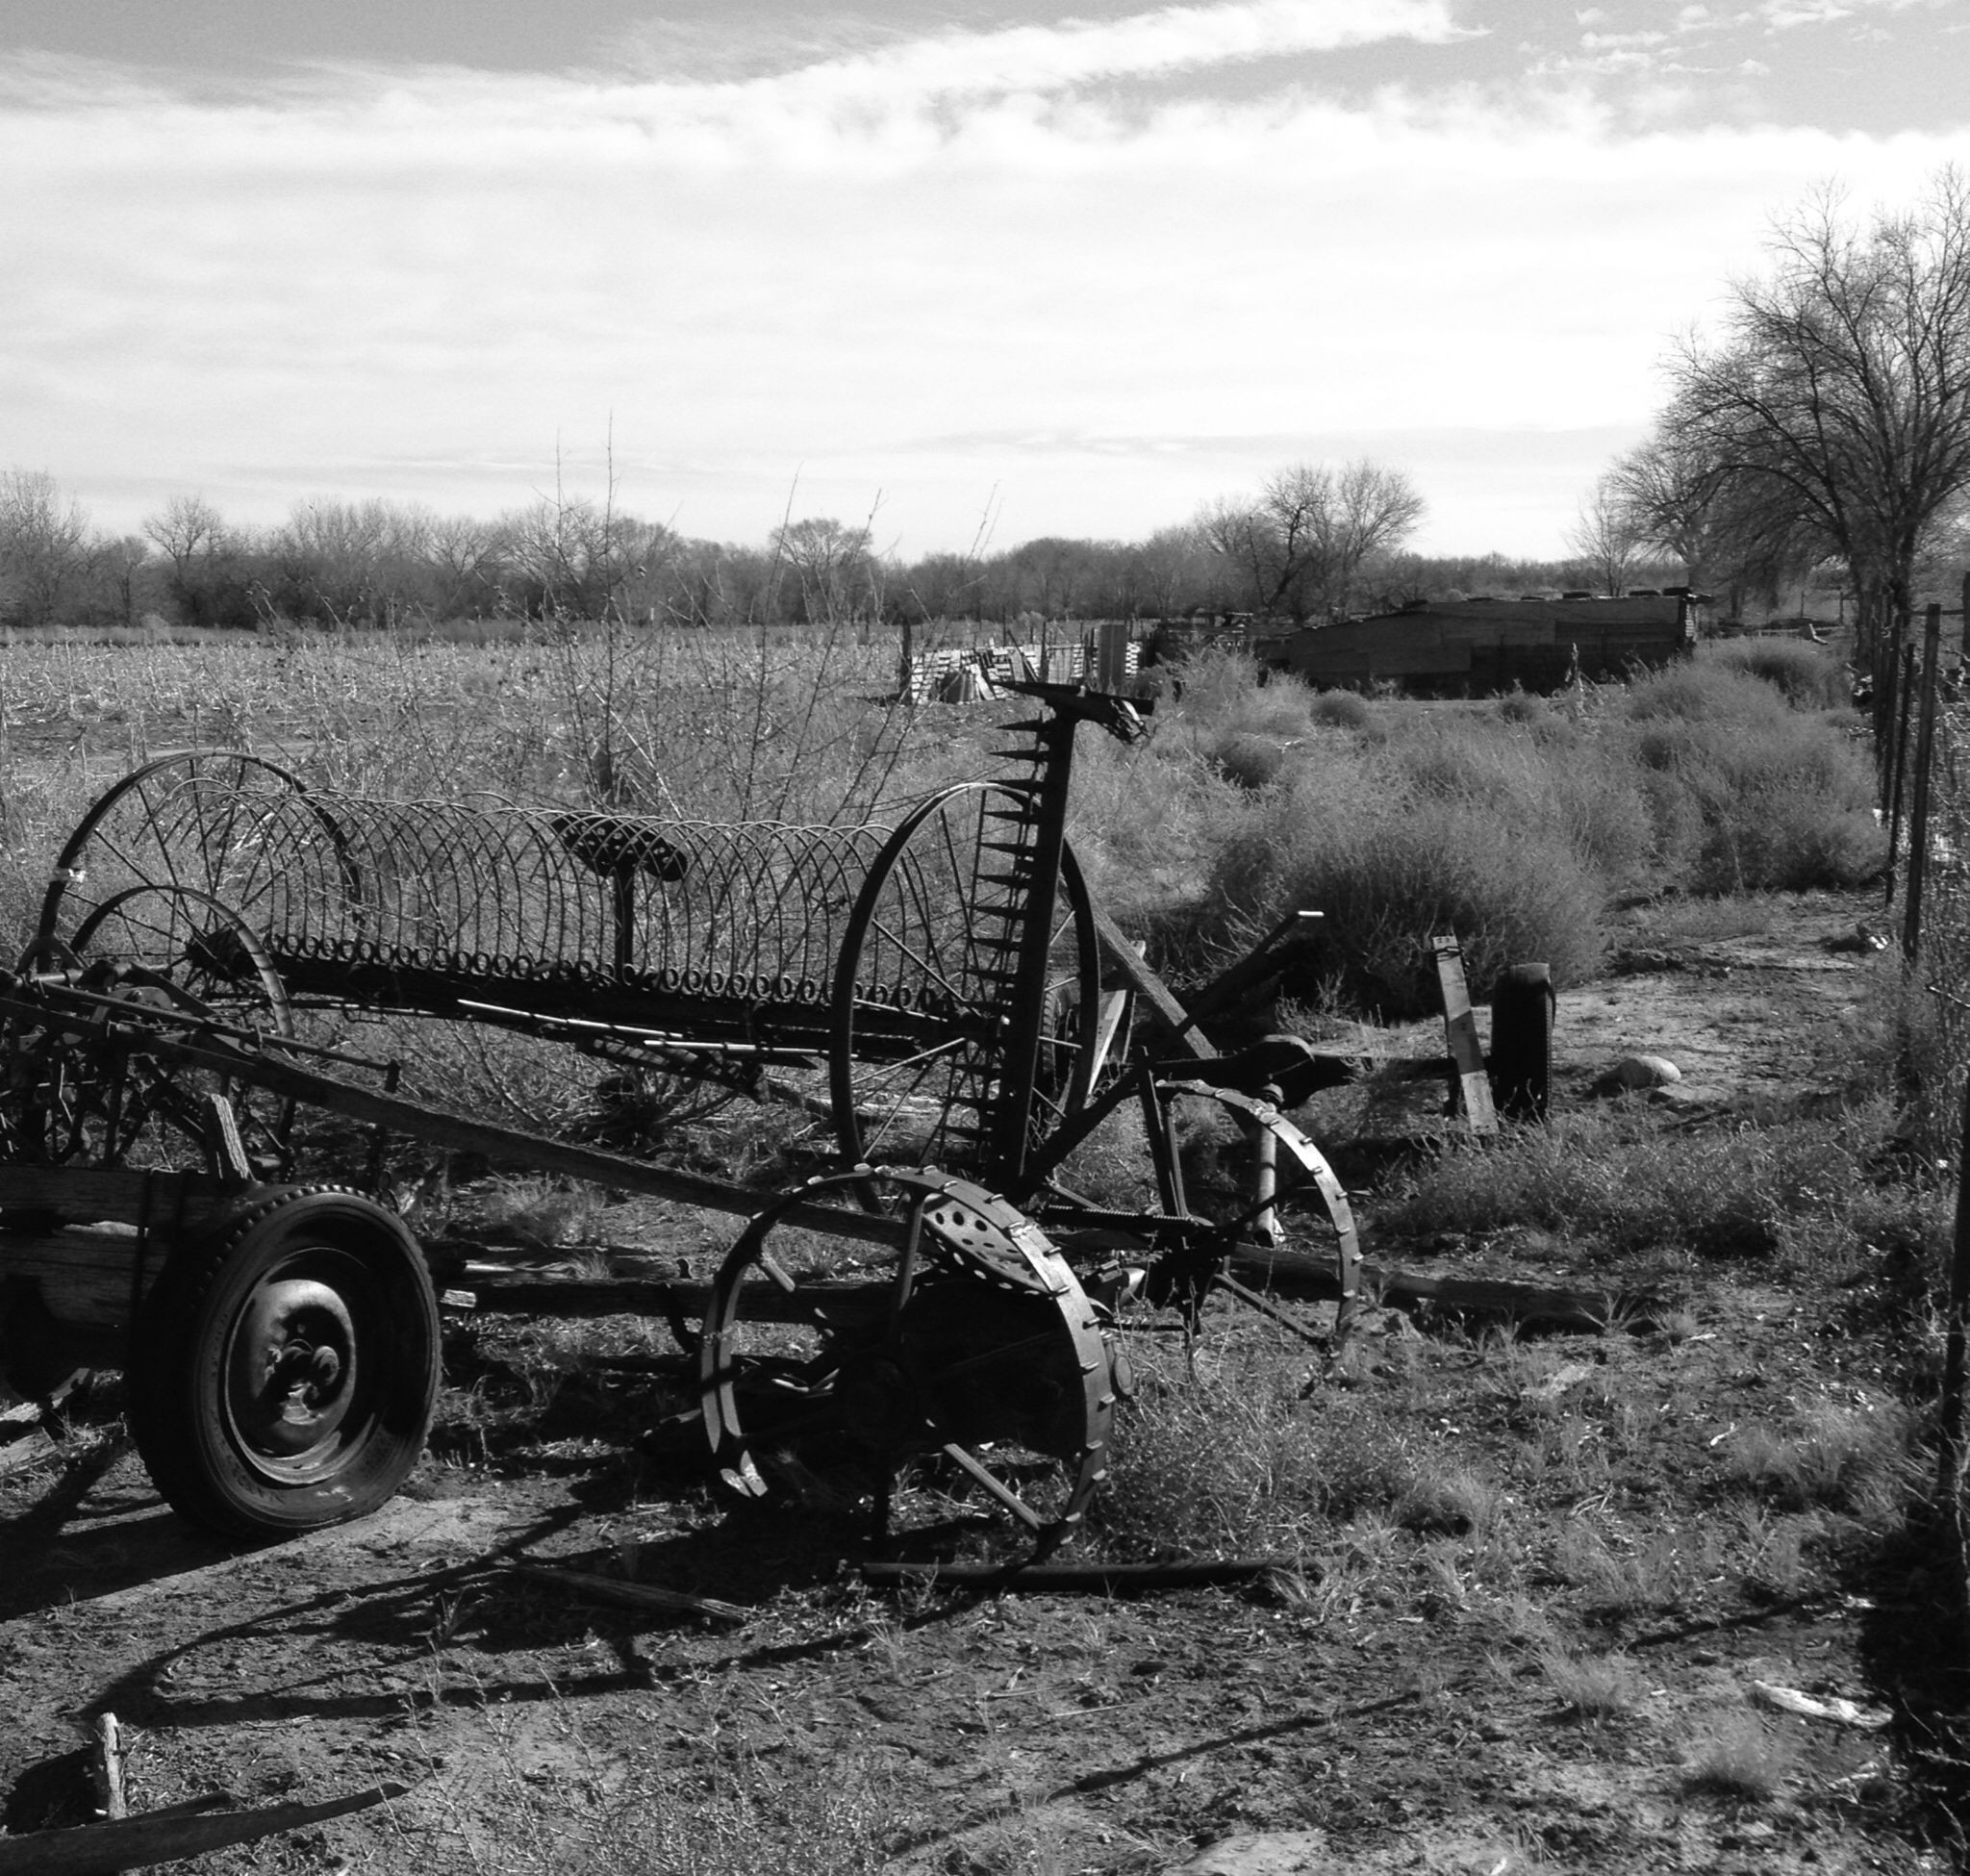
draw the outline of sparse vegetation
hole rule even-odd
[[[1479,993],[1505,965],[1533,957],[1551,964],[1559,986],[1590,976],[1604,952],[1606,904],[1642,881],[1700,896],[1855,884],[1880,871],[1883,841],[1870,812],[1872,780],[1846,729],[1822,711],[1839,669],[1814,646],[1792,645],[1766,668],[1739,658],[1704,659],[1561,708],[1529,697],[1484,714],[1440,710],[1374,716],[1358,698],[1338,713],[1348,740],[1333,739],[1335,694],[1307,704],[1290,678],[1255,694],[1215,662],[1170,705],[1158,747],[1191,747],[1256,795],[1220,821],[1208,881],[1163,919],[1162,943],[1174,961],[1236,951],[1239,937],[1303,904],[1324,912],[1326,992],[1392,1019],[1425,1012],[1434,1003],[1427,938],[1454,929]]]
[[[1552,1691],[1570,1716],[1594,1723],[1620,1718],[1631,1712],[1637,1705],[1640,1688],[1633,1667],[1623,1656],[1611,1655],[1598,1657],[1574,1655],[1561,1650],[1550,1650],[1542,1656],[1540,1665]]]
[[[1715,1719],[1689,1754],[1684,1774],[1684,1789],[1692,1794],[1766,1803],[1781,1794],[1797,1755],[1775,1730],[1749,1713],[1732,1713]]]
[[[1567,1754],[1643,1788],[1744,1804],[1802,1792],[1801,1841],[1835,1813],[1777,1729],[1712,1723],[1718,1675],[1741,1677],[1770,1610],[1865,1597],[1906,1505],[1937,1349],[1923,1311],[1948,1228],[1937,1187],[1881,1156],[1897,1124],[1897,1021],[1859,1012],[1831,1102],[1741,1126],[1671,1126],[1643,1099],[1579,1100],[1478,1151],[1435,1119],[1348,1178],[1387,1262],[1464,1261],[1495,1273],[1649,1295],[1648,1315],[1591,1335],[1515,1335],[1376,1310],[1343,1361],[1215,1300],[1199,1339],[1138,1324],[1123,1331],[1140,1382],[1073,1558],[1263,1559],[1274,1568],[1250,1592],[1121,1604],[920,1593],[879,1604],[837,1572],[870,1508],[839,1497],[793,1524],[723,1514],[702,1483],[692,1374],[655,1320],[455,1326],[453,1378],[432,1443],[433,1499],[538,1490],[532,1544],[566,1543],[757,1608],[741,1635],[667,1628],[466,1563],[448,1610],[362,1566],[335,1595],[393,1599],[314,1646],[431,1623],[432,1686],[406,1695],[401,1732],[429,1761],[381,1854],[475,1871],[1094,1868],[1143,1876],[1231,1828],[1301,1825],[1374,1836],[1385,1786],[1464,1807],[1468,1766],[1531,1787]],[[1492,962],[1549,956],[1563,978],[1592,974],[1625,895],[1621,944],[1716,942],[1770,923],[1727,797],[1683,786],[1740,740],[1818,752],[1787,773],[1825,783],[1785,839],[1801,851],[1847,815],[1847,730],[1803,675],[1705,658],[1678,685],[1425,710],[1254,683],[1235,660],[1198,660],[1139,751],[1087,738],[1073,829],[1100,897],[1200,974],[1288,902],[1321,906],[1333,948],[1287,1019],[1371,1034],[1366,1010],[1413,1007],[1420,939],[1448,925],[1465,938],[1479,988]],[[983,770],[1004,709],[884,708],[892,649],[819,633],[620,644],[534,634],[481,647],[326,637],[210,646],[17,647],[7,668],[4,908],[20,929],[38,902],[47,856],[91,795],[151,749],[224,734],[291,756],[329,781],[416,796],[482,786],[518,797],[816,817],[881,812],[944,779]],[[656,1239],[668,1275],[702,1281],[732,1235],[592,1193],[510,1179],[418,1199],[467,1236],[605,1270],[601,1245]],[[415,1066],[497,1114],[589,1132],[604,1123],[596,1087],[532,1044],[482,1037]],[[682,1126],[659,1088],[615,1122],[762,1180],[792,1164],[807,1115],[732,1106],[711,1130]],[[1634,1867],[1627,1846],[1541,1797],[1567,1867]],[[158,1798],[192,1795],[160,1681]],[[114,1424],[114,1382],[77,1409]],[[63,1476],[109,1461],[77,1446]],[[1338,1158],[1353,1136],[1313,1127]]]

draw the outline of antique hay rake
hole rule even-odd
[[[886,1531],[894,1480],[925,1459],[1046,1550],[1071,1532],[1099,1481],[1124,1370],[1080,1279],[1135,1281],[1193,1311],[1233,1254],[1309,1224],[1331,1252],[1344,1321],[1358,1288],[1359,1255],[1346,1195],[1317,1150],[1278,1110],[1351,1071],[1289,1037],[1224,1056],[1094,906],[1064,833],[1076,727],[1140,733],[1130,705],[1076,687],[1037,685],[1020,775],[944,789],[888,829],[721,825],[474,802],[401,803],[312,789],[277,764],[232,750],[164,757],[118,782],[90,808],[58,857],[35,938],[0,993],[0,1373],[35,1393],[77,1361],[125,1368],[133,1432],[160,1488],[188,1516],[235,1534],[301,1530],[370,1509],[393,1493],[421,1450],[439,1380],[437,1305],[423,1254],[398,1216],[366,1195],[299,1178],[302,1110],[751,1220],[695,1308],[702,1418],[717,1472],[739,1494],[768,1493],[784,1460],[853,1459]],[[549,1038],[594,1057],[798,1105],[833,1125],[841,1170],[783,1196],[467,1117],[399,1093],[396,1069],[321,1043],[312,1010],[478,1026]],[[1179,1113],[1200,1104],[1228,1119],[1251,1171],[1241,1190],[1186,1189]],[[1080,1155],[1120,1128],[1142,1171],[1121,1203],[1075,1187]],[[1227,975],[1200,1011],[1266,973],[1263,956]],[[1127,996],[1149,1009],[1125,1055]]]

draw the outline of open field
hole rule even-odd
[[[1382,1309],[1335,1363],[1250,1313],[1213,1309],[1195,1343],[1145,1321],[1124,1330],[1141,1382],[1077,1558],[1267,1559],[1252,1584],[1126,1596],[871,1591],[847,1567],[859,1527],[821,1479],[803,1508],[735,1515],[708,1493],[694,1433],[668,1426],[695,1391],[662,1327],[643,1319],[452,1322],[438,1431],[407,1491],[370,1521],[237,1556],[191,1535],[154,1496],[130,1449],[115,1378],[90,1382],[45,1432],[17,1413],[0,1449],[0,1643],[15,1721],[0,1748],[0,1821],[13,1834],[85,1817],[84,1721],[107,1708],[136,1730],[133,1807],[154,1810],[220,1786],[244,1802],[324,1797],[391,1778],[409,1790],[379,1810],[210,1860],[221,1869],[1162,1871],[1243,1832],[1301,1833],[1304,1867],[1370,1871],[1942,1869],[1959,1856],[1957,1686],[1939,1558],[1920,1523],[1926,1422],[1941,1357],[1933,1303],[1952,1194],[1938,1168],[1892,1153],[1895,972],[1854,936],[1875,906],[1844,771],[1821,754],[1832,882],[1775,893],[1747,843],[1661,777],[1729,792],[1724,748],[1753,720],[1775,761],[1797,726],[1756,698],[1722,736],[1618,697],[1432,715],[1376,699],[1360,716],[1200,668],[1142,753],[1093,748],[1074,824],[1099,887],[1176,973],[1267,918],[1285,864],[1375,833],[1360,773],[1410,804],[1443,799],[1467,849],[1486,817],[1573,855],[1587,925],[1561,975],[1553,1123],[1478,1149],[1457,1138],[1427,1089],[1379,1079],[1316,1096],[1300,1117],[1343,1173],[1377,1264],[1615,1292],[1636,1300],[1596,1330],[1543,1333]],[[5,668],[5,914],[23,931],[51,850],[90,794],[144,753],[224,733],[360,787],[434,794],[442,778],[526,798],[858,818],[979,764],[992,725],[951,710],[885,710],[881,647],[827,647],[839,681],[816,685],[814,646],[628,646],[613,673],[595,645],[411,649],[304,641],[117,658],[61,647]],[[727,1220],[506,1175],[421,1198],[420,1228],[567,1273],[709,1272],[734,1235]],[[1397,973],[1365,945],[1287,1001],[1279,1019],[1400,1053],[1430,1052]],[[630,1611],[522,1571],[527,1560],[573,1566],[744,1605],[731,1625]],[[803,1142],[730,1107],[665,1143],[774,1181]],[[1494,902],[1503,955],[1570,911],[1488,898],[1504,865],[1471,872],[1458,928]],[[1684,1080],[1652,1095],[1604,1093],[1606,1071],[1643,1051],[1680,1062]],[[1675,861],[1727,895],[1635,891]],[[578,1103],[565,1087],[507,1088],[551,1123]],[[1608,776],[1657,776],[1629,807]]]

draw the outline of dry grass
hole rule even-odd
[[[1642,1688],[1632,1664],[1619,1653],[1598,1656],[1574,1654],[1562,1649],[1550,1649],[1541,1655],[1540,1665],[1547,1683],[1568,1716],[1586,1722],[1602,1722],[1626,1716],[1636,1711]]]
[[[1684,1764],[1683,1788],[1688,1794],[1766,1803],[1781,1793],[1796,1762],[1797,1753],[1778,1731],[1747,1713],[1729,1713],[1713,1721],[1690,1749]]]
[[[1879,1521],[1892,1516],[1915,1483],[1910,1461],[1911,1429],[1907,1413],[1898,1403],[1886,1399],[1855,1405],[1828,1400],[1802,1402],[1784,1427],[1755,1426],[1739,1430],[1730,1444],[1730,1476],[1784,1509],[1827,1508]]]
[[[1647,1116],[1612,1108],[1560,1114],[1547,1128],[1523,1130],[1478,1153],[1454,1141],[1403,1174],[1376,1205],[1383,1226],[1409,1237],[1528,1229],[1564,1240],[1582,1260],[1650,1252],[1668,1270],[1683,1259],[1788,1260],[1820,1267],[1848,1260],[1852,1247],[1903,1208],[1901,1198],[1871,1185],[1867,1171],[1888,1122],[1884,1104],[1875,1098],[1834,1116],[1734,1134],[1665,1135]]]
[[[870,1876],[889,1865],[893,1844],[922,1825],[925,1814],[891,1773],[846,1755],[807,1769],[767,1762],[745,1747],[743,1730],[709,1737],[701,1769],[689,1775],[651,1770],[625,1738],[600,1739],[571,1706],[560,1708],[555,1737],[543,1745],[538,1729],[514,1737],[495,1715],[486,1729],[491,1761],[467,1787],[441,1767],[405,1822],[404,1851],[428,1859],[430,1837],[451,1840],[466,1866],[484,1876],[770,1876],[796,1869]]]
[[[1364,1515],[1387,1518],[1414,1482],[1403,1433],[1386,1418],[1382,1405],[1363,1397],[1305,1392],[1303,1365],[1275,1336],[1234,1321],[1193,1353],[1168,1338],[1132,1337],[1129,1350],[1139,1384],[1124,1442],[1090,1516],[1090,1534],[1109,1555],[1145,1559],[1177,1556],[1259,1557],[1298,1563],[1330,1546],[1338,1529]]]
[[[1213,1311],[1200,1346],[1157,1332],[1127,1337],[1142,1383],[1077,1553],[1118,1559],[1240,1556],[1275,1559],[1279,1615],[1318,1637],[1412,1638],[1426,1662],[1459,1647],[1496,1650],[1509,1674],[1584,1723],[1643,1722],[1645,1688],[1614,1638],[1676,1615],[1704,1619],[1839,1585],[1855,1553],[1907,1497],[1912,1421],[1881,1398],[1827,1393],[1768,1426],[1696,1425],[1683,1350],[1653,1340],[1468,1340],[1380,1324],[1343,1374],[1251,1316]],[[898,750],[894,718],[857,699],[864,665],[810,712],[799,686],[827,647],[726,643],[649,653],[625,690],[594,643],[366,650],[340,645],[139,647],[125,667],[66,646],[10,671],[13,721],[85,726],[97,754],[47,737],[4,763],[9,914],[25,915],[60,833],[128,760],[165,744],[273,723],[324,778],[415,794],[469,783],[523,794],[592,792],[599,748],[633,800],[837,812],[979,769],[999,712],[923,711]],[[1550,704],[1512,703],[1480,728],[1403,728],[1388,705],[1336,706],[1222,669],[1168,708],[1147,751],[1087,738],[1075,826],[1100,888],[1131,915],[1179,902],[1199,956],[1306,882],[1294,869],[1325,847],[1358,876],[1390,870],[1398,889],[1363,920],[1393,959],[1427,921],[1448,920],[1505,956],[1538,954],[1537,916],[1597,927],[1606,883],[1655,832],[1604,756],[1632,729]],[[1445,1235],[1538,1234],[1585,1273],[1729,1283],[1705,1259],[1756,1259],[1758,1281],[1844,1271],[1898,1249],[1932,1269],[1942,1232],[1935,1195],[1875,1181],[1870,1160],[1890,1117],[1864,1099],[1842,1117],[1738,1134],[1663,1139],[1635,1112],[1570,1113],[1476,1153],[1453,1147],[1400,1174],[1372,1208],[1392,1258]],[[841,1758],[784,1765],[709,1747],[693,1777],[652,1774],[617,1745],[570,1732],[561,1771],[543,1781],[517,1762],[450,1821],[486,1871],[876,1869],[916,1825],[918,1800],[882,1767]],[[619,1322],[482,1335],[480,1379],[449,1392],[434,1449],[446,1460],[530,1462],[573,1427],[625,1443],[649,1426],[649,1382],[617,1385],[597,1351],[656,1347],[662,1331]],[[558,1052],[477,1037],[423,1070],[501,1115],[578,1126],[593,1103]],[[1768,1799],[1790,1775],[1782,1737],[1733,1718],[1690,1755],[1687,1789]],[[577,1251],[597,1221],[594,1196],[511,1179],[492,1191],[487,1219],[524,1242]],[[1011,1821],[989,1867],[1045,1866],[1045,1832]],[[720,1170],[745,1172],[776,1150],[767,1127],[720,1136]],[[1377,792],[1431,824],[1404,872],[1394,866],[1397,816]],[[731,771],[739,740],[766,721],[773,732],[747,775]],[[1755,902],[1737,898],[1706,917],[1755,926]],[[1236,751],[1268,750],[1235,778]],[[1329,915],[1351,903],[1338,873]]]
[[[1695,659],[1699,667],[1750,674],[1776,689],[1793,707],[1807,711],[1840,711],[1851,707],[1851,677],[1844,663],[1826,649],[1800,640],[1772,637],[1716,641],[1699,646]]]

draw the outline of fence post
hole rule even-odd
[[[1957,1191],[1945,1331],[1945,1362],[1939,1405],[1936,1505],[1944,1525],[1952,1585],[1960,1614],[1970,1603],[1970,1547],[1966,1547],[1964,1418],[1966,1334],[1970,1330],[1970,1078],[1966,1078],[1963,1103],[1963,1125],[1957,1164]]]
[[[1897,613],[1893,622],[1882,629],[1874,644],[1868,663],[1873,689],[1872,711],[1876,747],[1878,788],[1883,808],[1890,807],[1894,774],[1901,747],[1897,726],[1898,718],[1906,720],[1906,685],[1901,681],[1906,635],[1901,626],[1901,615]]]
[[[1884,805],[1887,813],[1888,851],[1883,909],[1894,903],[1900,851],[1907,734],[1908,698],[1912,686],[1913,649],[1904,646],[1888,668],[1890,689],[1897,701],[1889,716],[1892,743],[1879,759],[1886,762],[1888,776]]]
[[[1921,700],[1914,762],[1903,941],[1904,957],[1913,959],[1919,948],[1927,853],[1927,828],[1940,656],[1941,606],[1932,602],[1926,608]]]

